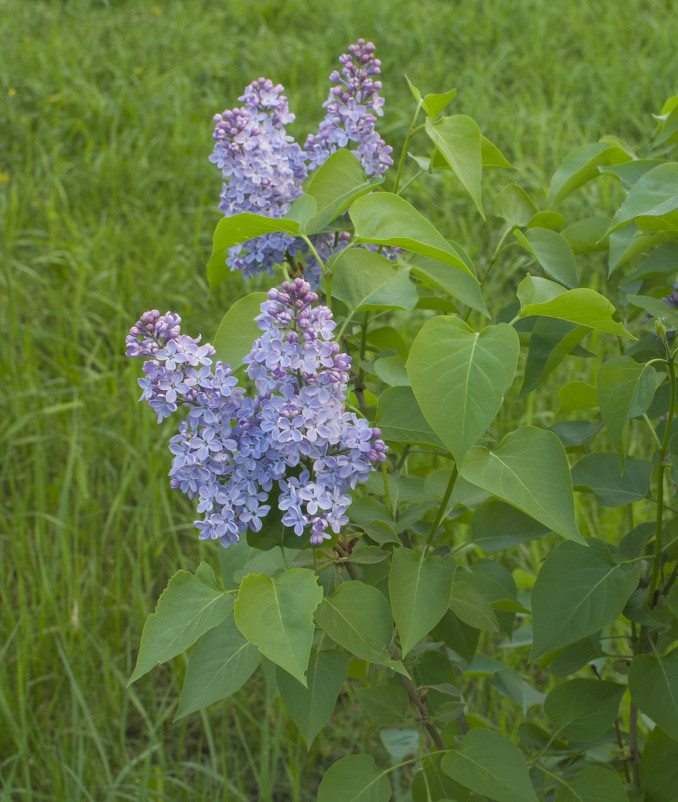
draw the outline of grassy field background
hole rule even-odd
[[[458,87],[454,111],[472,115],[519,169],[520,177],[542,200],[549,175],[569,150],[611,132],[633,143],[646,136],[665,98],[675,92],[675,14],[672,2],[565,2],[489,0],[481,5],[448,0],[319,2],[222,0],[147,2],[143,0],[4,0],[0,5],[0,318],[3,331],[0,530],[0,800],[311,800],[324,767],[359,746],[364,736],[349,698],[334,724],[308,752],[265,683],[202,715],[172,725],[182,661],[174,661],[126,690],[144,620],[171,574],[205,559],[217,565],[216,548],[198,543],[189,502],[167,488],[169,429],[157,427],[151,411],[136,404],[138,364],[124,358],[125,330],[148,308],[170,309],[183,316],[187,330],[210,338],[239,288],[236,281],[210,295],[203,271],[217,220],[220,177],[210,162],[212,114],[235,105],[244,85],[261,74],[284,84],[297,120],[290,130],[302,141],[318,124],[335,60],[359,35],[375,41],[382,64],[386,113],[379,130],[397,152],[413,110],[403,73],[428,92]],[[430,208],[445,232],[473,249],[474,211],[449,182],[441,181],[433,198],[410,195]]]

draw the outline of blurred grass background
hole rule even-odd
[[[453,110],[471,115],[518,168],[517,179],[543,201],[548,178],[567,151],[612,132],[633,143],[645,137],[666,96],[675,93],[675,11],[670,0],[619,4],[601,0],[462,3],[450,0],[346,0],[342,3],[258,0],[166,0],[3,0],[0,7],[0,319],[6,337],[1,352],[3,409],[0,520],[0,800],[304,800],[313,799],[323,767],[359,745],[363,735],[348,704],[309,753],[265,686],[242,692],[230,703],[172,725],[181,661],[164,666],[126,690],[144,621],[170,574],[206,559],[216,565],[215,547],[198,543],[190,503],[168,489],[168,428],[158,428],[149,409],[136,405],[138,365],[123,357],[126,329],[148,308],[170,309],[184,317],[186,331],[210,338],[239,287],[236,281],[210,295],[204,269],[218,215],[220,175],[210,163],[212,114],[234,106],[246,83],[262,74],[284,84],[297,120],[290,130],[301,140],[318,125],[336,57],[359,36],[375,41],[382,64],[386,113],[378,129],[397,154],[413,110],[403,73],[425,91],[459,90]],[[413,190],[411,198],[427,206],[448,235],[474,250],[475,212],[446,178],[430,197]]]

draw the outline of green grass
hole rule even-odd
[[[125,331],[145,308],[171,309],[184,317],[187,329],[211,337],[233,296],[231,286],[209,295],[204,270],[218,213],[219,176],[209,161],[212,114],[234,105],[245,84],[262,74],[286,84],[299,139],[317,124],[336,57],[359,35],[375,40],[382,63],[387,112],[379,130],[397,148],[412,114],[403,72],[425,91],[459,90],[455,111],[470,114],[518,167],[523,181],[543,199],[547,178],[568,150],[612,132],[634,142],[644,137],[666,96],[675,92],[672,3],[629,1],[623,8],[600,1],[553,5],[540,0],[475,4],[435,0],[386,0],[302,3],[298,0],[174,2],[5,0],[0,6],[0,236],[3,405],[0,522],[0,799],[42,800],[312,799],[323,768],[363,740],[351,698],[345,699],[335,724],[308,753],[271,692],[243,690],[232,703],[172,725],[178,681],[185,667],[177,660],[126,690],[143,622],[172,572],[218,556],[195,537],[190,504],[167,488],[169,428],[157,427],[149,410],[137,405],[136,365],[123,357]],[[410,197],[431,210],[445,232],[482,257],[474,211],[449,178],[442,178],[427,197],[414,188]],[[587,194],[595,211],[596,191]]]

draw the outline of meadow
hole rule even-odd
[[[318,125],[336,57],[359,36],[376,42],[387,105],[378,130],[398,155],[413,110],[404,72],[426,92],[458,87],[455,112],[470,114],[517,168],[521,181],[544,200],[549,176],[569,150],[613,133],[632,145],[646,138],[667,95],[675,94],[675,25],[670,2],[629,0],[622,9],[603,0],[551,4],[541,0],[490,0],[481,6],[431,0],[416,4],[402,0],[305,4],[299,0],[203,2],[120,0],[5,0],[0,6],[0,321],[6,337],[1,354],[4,422],[2,434],[0,528],[0,800],[312,800],[325,766],[365,744],[359,708],[348,693],[336,718],[308,751],[269,683],[240,691],[233,700],[173,724],[177,684],[185,664],[175,660],[127,689],[144,621],[170,574],[204,560],[218,566],[217,547],[197,541],[190,502],[168,489],[168,434],[138,402],[137,365],[124,358],[124,335],[142,311],[154,307],[179,313],[189,330],[210,339],[240,287],[236,276],[210,294],[204,271],[219,213],[220,175],[209,161],[213,113],[235,106],[244,86],[260,74],[284,84],[297,119],[291,128],[300,141]],[[437,181],[435,197],[410,195],[474,255],[482,257],[472,206],[449,178]],[[599,200],[595,187],[577,199],[594,214]],[[500,264],[494,273],[498,293],[505,279]]]

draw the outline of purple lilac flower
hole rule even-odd
[[[213,360],[214,348],[180,333],[180,317],[149,311],[132,328],[126,342],[128,356],[151,357],[143,363],[142,396],[155,411],[159,422],[184,406],[190,410],[169,443],[173,458],[169,484],[197,501],[197,511],[205,517],[196,523],[201,539],[218,539],[225,547],[249,530],[257,533],[274,502],[283,513],[282,521],[299,535],[309,530],[312,544],[320,544],[347,523],[346,509],[351,502],[350,492],[385,458],[386,447],[378,431],[344,407],[350,359],[332,338],[335,325],[329,308],[315,305],[319,298],[307,282],[297,279],[269,292],[257,321],[262,332],[243,361],[258,394],[248,398],[227,365]]]
[[[381,82],[372,78],[380,74],[380,62],[374,56],[374,45],[361,39],[339,58],[343,70],[333,72],[330,77],[335,84],[324,106],[327,114],[316,135],[309,135],[303,150],[286,132],[285,126],[294,120],[281,86],[263,78],[251,83],[239,99],[244,105],[215,115],[214,150],[209,159],[222,170],[224,180],[220,208],[227,217],[246,211],[279,219],[287,212],[291,203],[303,193],[301,185],[308,172],[320,166],[336,149],[356,142],[355,153],[367,175],[381,175],[392,163],[391,150],[375,132],[376,118],[382,114]],[[305,278],[315,290],[321,281],[321,266],[302,240],[282,233],[261,236],[230,249],[226,263],[234,270],[242,270],[245,278],[267,271],[272,277],[273,266],[290,257],[303,256]],[[312,239],[315,250],[324,261],[347,244],[349,233],[315,235]]]
[[[374,57],[375,45],[360,38],[356,44],[349,46],[349,52],[340,56],[341,72],[334,70],[329,77],[334,84],[323,107],[327,109],[327,114],[317,133],[308,136],[304,148],[309,157],[311,170],[323,163],[330,154],[352,142],[359,144],[355,152],[367,175],[382,175],[393,162],[391,156],[392,148],[386,145],[375,130],[376,116],[382,116],[384,100],[379,94],[382,84],[372,77],[380,74],[380,61]]]

